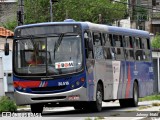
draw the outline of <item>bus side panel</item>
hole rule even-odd
[[[153,87],[154,77],[152,63],[148,62],[142,62],[144,63],[140,62],[136,62],[135,65],[135,66],[137,70],[138,71],[139,71],[137,75],[135,75],[135,79],[136,78],[138,79],[139,87],[139,97],[142,97],[153,94],[153,89],[154,85]]]
[[[118,94],[119,93],[120,79],[120,74],[121,76],[120,72],[121,68],[120,69],[121,65],[121,61],[114,61],[112,62],[113,66],[112,64],[113,70],[113,99],[117,99],[118,97],[117,93]]]
[[[118,91],[118,99],[131,98],[132,98],[133,85],[134,79],[135,81],[134,71],[134,67],[135,65],[133,61],[132,62],[130,61],[123,61],[121,62],[120,75],[120,81]]]
[[[87,91],[88,100],[91,101],[93,101],[95,97],[94,98],[95,86],[94,80],[95,81],[94,79],[95,77],[94,78],[95,61],[93,60],[87,60],[87,72],[85,73],[87,73],[86,77]]]
[[[125,61],[121,61],[120,72],[120,78],[119,82],[118,93],[117,92],[118,99],[126,98],[125,97],[125,95],[126,91],[125,93],[126,89],[126,82],[127,84],[126,80],[127,82],[126,77],[126,66]]]
[[[133,96],[133,89],[134,81],[136,80],[138,81],[139,91],[139,97],[143,97],[147,95],[151,95],[153,92],[153,70],[151,66],[151,63],[147,62],[126,62],[126,81],[124,81],[123,85],[126,85],[125,94],[125,98],[132,98]],[[122,93],[124,93],[123,91]],[[124,89],[123,90],[124,92]]]
[[[103,83],[104,96],[104,100],[113,99],[113,72],[112,65],[112,61],[98,60],[97,59],[95,66],[95,71],[94,71],[96,82],[97,84],[98,80],[101,80]]]

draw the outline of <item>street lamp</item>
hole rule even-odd
[[[50,11],[51,23],[53,20],[53,13],[52,10],[53,12],[52,3],[57,2],[59,1],[57,0],[50,0]]]

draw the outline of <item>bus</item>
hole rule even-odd
[[[153,88],[154,76],[153,72],[150,39],[149,33],[145,31],[105,25],[88,22],[77,22],[73,20],[66,20],[61,22],[55,22],[39,23],[19,26],[14,30],[13,51],[13,74],[14,96],[17,105],[30,105],[32,113],[42,113],[44,107],[67,106],[72,106],[77,110],[87,110],[100,112],[102,109],[102,102],[106,102],[118,100],[121,107],[126,107],[130,106],[134,107],[138,105],[138,98],[153,94]],[[5,45],[5,54],[8,55],[8,42]],[[29,62],[34,59],[34,62]]]

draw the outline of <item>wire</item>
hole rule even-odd
[[[126,4],[130,6],[133,6],[141,8],[149,9],[153,10],[160,11],[159,9],[157,9],[150,7],[145,7],[141,5],[135,5],[128,3],[117,1],[113,1],[115,2],[123,4]]]

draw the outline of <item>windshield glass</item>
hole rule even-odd
[[[33,38],[35,37],[25,39],[17,40],[14,47],[15,51],[14,60],[14,64],[15,72],[18,74],[33,75],[37,74],[38,75],[42,74],[47,75],[58,75],[71,73],[80,71],[82,68],[82,54],[81,43],[81,39],[80,35],[76,34],[71,34],[67,33],[69,34],[65,34],[55,35],[50,37],[40,38]]]

